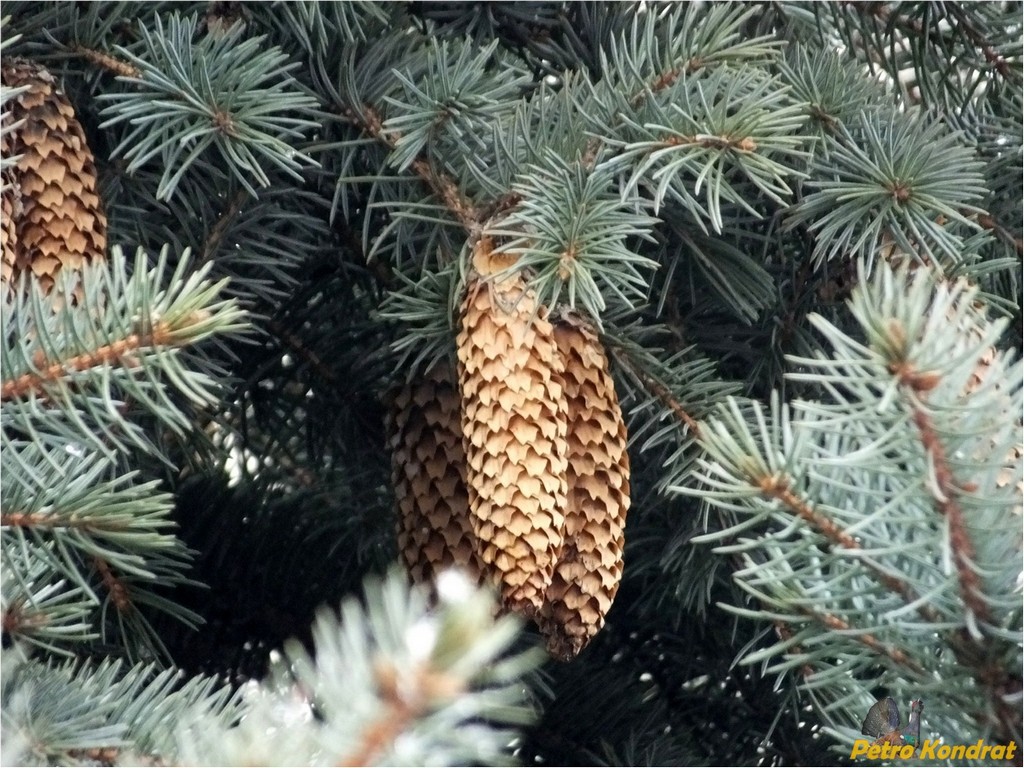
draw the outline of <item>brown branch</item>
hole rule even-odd
[[[62,517],[52,512],[44,513],[4,512],[0,514],[0,526],[42,529],[69,528],[83,530],[99,530],[101,526],[97,526],[95,520],[87,519],[76,519],[72,517]],[[125,530],[128,526],[103,524],[102,529],[107,530]]]
[[[1016,235],[998,222],[990,213],[985,213],[978,216],[978,223],[983,227],[991,231],[999,238],[1012,245],[1018,255],[1024,254],[1024,240],[1020,235]]]
[[[15,601],[3,612],[2,625],[3,634],[13,635],[30,631],[49,624],[49,620],[46,614],[40,611],[25,613],[25,603],[20,599]]]
[[[726,136],[719,136],[704,134],[689,136],[677,136],[673,135],[665,137],[662,142],[665,147],[680,146],[696,146],[707,149],[727,150],[731,149],[746,153],[753,152],[758,148],[755,141],[749,137],[733,138]]]
[[[760,479],[757,483],[761,491],[765,496],[779,501],[799,517],[807,522],[838,547],[848,550],[862,550],[860,544],[847,533],[839,528],[834,522],[815,510],[812,505],[798,496],[792,491],[789,478],[781,476],[766,477]],[[884,586],[899,596],[909,605],[919,598],[907,582],[883,571],[872,563],[862,560],[860,564]],[[941,617],[929,606],[919,605],[916,610],[926,620],[937,623]]]
[[[127,585],[112,571],[108,563],[101,558],[95,557],[93,562],[101,578],[102,583],[107,590],[114,605],[118,612],[124,614],[133,608]]]
[[[138,79],[142,78],[142,72],[135,66],[115,57],[111,54],[76,44],[69,47],[72,51],[91,63],[116,75]]]
[[[116,747],[96,747],[86,749],[73,749],[68,751],[68,756],[81,760],[88,761],[88,764],[95,764],[103,766],[115,766],[121,753],[121,749]]]
[[[973,25],[960,6],[954,4],[948,4],[943,7],[956,21],[970,42],[980,49],[987,62],[1006,79],[1011,79],[1013,73],[1010,63],[1000,54],[995,49]],[[908,16],[892,13],[884,2],[851,2],[846,5],[864,9],[868,15],[886,25],[899,26],[909,30],[920,37],[925,31],[921,22]],[[941,21],[941,17],[936,16],[936,22]]]
[[[298,336],[289,331],[276,321],[271,320],[266,323],[266,328],[285,344],[287,348],[308,363],[312,369],[326,381],[333,383],[337,378],[335,374],[314,351],[309,348]]]
[[[967,529],[964,513],[957,500],[962,488],[955,480],[946,456],[945,449],[929,415],[921,404],[915,403],[912,407],[912,418],[920,434],[922,443],[933,464],[936,484],[933,500],[939,512],[946,518],[950,535],[950,546],[958,578],[962,600],[979,619],[987,623],[992,623],[992,617],[987,604],[981,594],[980,578],[972,566],[975,556],[975,550]]]
[[[447,173],[435,170],[426,158],[418,157],[412,161],[410,168],[444,203],[448,209],[468,232],[474,232],[485,217],[478,208],[461,193],[455,180]],[[401,135],[396,132],[384,132],[381,116],[372,105],[363,105],[363,118],[359,119],[351,110],[342,110],[347,117],[354,120],[372,137],[389,149],[394,150]]]
[[[669,69],[661,73],[650,83],[649,87],[642,89],[630,97],[629,103],[634,109],[639,107],[647,97],[649,93],[653,94],[672,86],[682,74],[689,74],[705,66],[705,62],[698,58],[692,57],[683,65]],[[604,140],[596,136],[589,140],[584,151],[582,162],[585,168],[592,169]]]
[[[779,637],[784,641],[793,638],[795,634],[789,624],[781,620],[773,620],[773,624]],[[807,663],[801,665],[801,673],[804,678],[809,678],[813,675],[814,671],[813,667]],[[790,647],[792,653],[806,653],[798,643]]]
[[[358,748],[348,757],[338,762],[337,766],[354,767],[372,765],[374,761],[389,745],[393,743],[414,718],[414,713],[401,699],[391,702],[382,716],[364,731],[362,741]]]
[[[927,393],[936,387],[940,380],[939,372],[932,371],[918,371],[907,361],[895,361],[889,364],[889,371],[896,376],[901,386],[914,393],[910,399],[912,419],[919,432],[925,452],[932,461],[936,486],[933,490],[932,497],[938,510],[946,519],[949,526],[951,547],[963,602],[983,621],[991,623],[992,619],[989,609],[981,595],[980,578],[972,566],[976,554],[964,518],[964,512],[957,501],[958,495],[972,485],[957,482],[947,459],[945,448],[925,406]],[[903,333],[899,325],[890,328],[895,336]]]
[[[1012,74],[1012,70],[1008,61],[994,49],[992,45],[974,26],[961,7],[953,2],[944,7],[949,13],[953,15],[971,43],[980,49],[987,62],[992,65],[1001,76],[1010,81]]]
[[[617,354],[614,350],[610,350],[611,354],[625,367],[666,407],[676,416],[677,420],[691,431],[695,437],[700,438],[701,434],[700,422],[686,411],[666,385],[645,371],[637,367],[629,357]]]
[[[898,648],[886,645],[873,635],[869,633],[850,635],[877,654],[885,656],[894,662],[919,674],[924,674],[925,670],[905,652]],[[832,630],[847,633],[853,628],[849,623],[830,613],[821,613],[805,608],[800,609],[807,615]]]
[[[691,57],[685,64],[671,68],[660,74],[650,83],[649,87],[643,89],[634,94],[630,99],[630,105],[635,108],[641,105],[649,93],[653,94],[670,87],[684,74],[690,74],[704,67],[707,62],[697,57]]]
[[[960,493],[971,488],[973,483],[959,483],[955,478],[939,435],[926,408],[925,396],[936,385],[929,376],[914,373],[908,364],[893,363],[890,368],[899,378],[901,384],[913,391],[911,417],[920,435],[922,444],[933,464],[936,487],[932,496],[937,509],[946,519],[950,534],[950,546],[963,602],[982,622],[993,623],[991,612],[983,597],[980,578],[972,566],[976,552],[967,527],[964,511],[956,500]],[[1007,741],[1020,731],[1021,709],[1008,703],[1019,696],[1022,686],[1019,674],[1009,672],[990,652],[990,646],[969,634],[964,628],[949,635],[949,643],[960,664],[974,670],[976,679],[989,691],[993,712],[979,712],[974,715],[979,721],[992,720],[1002,741]]]
[[[374,675],[378,691],[385,703],[385,712],[364,730],[360,744],[351,754],[337,762],[338,766],[364,766],[374,764],[387,749],[416,718],[424,714],[441,701],[457,695],[463,688],[461,680],[425,665],[421,666],[413,671],[411,691],[399,685],[399,672],[390,660],[378,659],[374,665]]]
[[[853,627],[847,622],[832,613],[824,612],[819,612],[803,606],[795,606],[797,610],[832,631],[843,632],[844,636],[851,637],[877,654],[888,658],[898,665],[905,667],[918,674],[925,674],[925,670],[902,649],[884,644],[872,634],[868,633],[852,634]],[[793,636],[792,630],[783,622],[773,622],[779,635],[785,639]],[[801,670],[805,677],[813,672],[806,663]]]
[[[249,194],[243,189],[239,189],[225,210],[211,229],[204,242],[201,260],[205,263],[212,259],[224,238],[228,228],[241,211],[242,207],[249,198]]]
[[[807,522],[821,533],[834,544],[845,549],[859,550],[860,546],[853,537],[843,531],[832,521],[820,513],[814,510],[811,504],[799,498],[791,489],[789,478],[785,476],[764,476],[757,481],[758,486],[764,496],[781,502],[799,517]]]
[[[83,372],[96,367],[120,364],[126,367],[136,367],[139,363],[131,354],[147,347],[170,346],[178,343],[174,329],[169,323],[159,322],[149,333],[131,334],[123,339],[102,346],[90,352],[83,353],[66,360],[48,363],[44,360],[37,361],[38,370],[4,381],[0,387],[0,401],[23,397],[33,392],[41,394],[46,385],[55,382],[70,373]]]

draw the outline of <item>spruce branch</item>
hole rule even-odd
[[[953,2],[946,9],[950,16],[956,19],[959,27],[963,30],[967,37],[982,53],[986,61],[1005,79],[1020,79],[1019,71],[1015,72],[1005,57],[996,50],[994,45],[976,27],[964,9]]]
[[[474,204],[462,194],[455,179],[444,170],[435,169],[425,156],[417,156],[408,161],[407,165],[415,174],[443,203],[448,210],[467,232],[475,231],[483,217]],[[373,105],[363,105],[359,115],[349,109],[344,111],[351,119],[357,120],[368,135],[393,152],[397,147],[401,134],[396,131],[385,131],[381,115]]]
[[[86,289],[55,313],[29,290],[2,314],[0,396],[0,607],[6,640],[34,654],[24,674],[3,669],[3,764],[744,764],[827,764],[879,696],[928,699],[923,738],[1020,741],[1021,361],[1006,345],[1019,341],[1021,64],[1019,4],[560,3],[298,3],[5,3],[1,49],[50,64],[102,160],[99,178],[113,239],[155,252],[170,242],[164,272],[113,250],[106,278],[85,270]],[[310,624],[316,606],[336,605],[393,552],[379,393],[452,352],[453,322],[474,243],[489,235],[549,304],[575,304],[601,332],[630,436],[632,505],[621,588],[605,628],[577,660],[534,678],[511,628],[469,598],[428,605],[397,576]],[[96,677],[84,658],[161,655],[165,649],[189,669],[160,679],[167,693],[187,685],[196,669],[218,669],[243,685],[237,708],[223,717],[131,693],[126,670]],[[35,193],[13,190],[3,152],[4,225]],[[240,305],[257,316],[256,341],[241,337]],[[453,629],[447,655],[440,627],[454,615],[478,617]],[[156,297],[187,292],[170,317]],[[206,287],[181,287],[198,266]],[[207,620],[197,633],[184,610]]]
[[[409,729],[416,719],[425,716],[435,706],[438,694],[455,695],[461,692],[463,682],[456,678],[443,676],[432,670],[428,664],[421,665],[413,671],[412,677],[415,681],[410,690],[399,690],[399,671],[387,660],[381,659],[374,666],[374,678],[385,708],[379,718],[368,726],[362,736],[362,740],[348,756],[341,759],[337,764],[341,766],[360,766],[376,764],[387,752],[393,750],[395,742],[405,730]]]
[[[927,374],[912,379],[908,384],[917,394],[912,406],[912,419],[920,434],[923,449],[929,457],[929,475],[935,482],[929,484],[937,509],[948,520],[951,552],[959,579],[961,596],[966,606],[983,622],[992,624],[992,617],[988,606],[981,592],[981,581],[975,570],[975,551],[966,526],[964,512],[956,500],[966,489],[964,485],[957,483],[946,456],[945,448],[927,408],[927,398],[922,394],[935,386],[935,374]]]
[[[980,164],[962,144],[939,123],[925,120],[921,115],[902,115],[894,112],[882,117],[862,115],[851,134],[837,139],[827,138],[828,151],[815,160],[816,180],[807,183],[813,191],[792,209],[789,225],[805,224],[816,237],[814,257],[819,264],[825,260],[856,257],[875,258],[889,240],[921,261],[935,261],[956,266],[963,260],[964,243],[955,226],[975,231],[979,226],[969,218],[982,212],[971,203],[986,194]]]
[[[661,354],[670,331],[660,326],[645,327],[625,314],[611,318],[601,340],[617,371],[616,380],[623,412],[629,414],[627,425],[631,442],[647,455],[662,457],[652,460],[665,468],[655,483],[660,493],[677,484],[688,483],[696,460],[694,446],[716,404],[739,391],[738,384],[720,378],[713,362],[700,356],[692,346],[667,355]]]
[[[448,572],[439,587],[441,602],[434,611],[427,610],[426,595],[410,588],[404,575],[392,571],[383,581],[368,581],[365,607],[353,598],[342,604],[340,617],[322,610],[313,627],[313,653],[297,642],[287,643],[283,662],[256,693],[249,711],[236,728],[225,731],[197,720],[184,723],[178,734],[181,759],[190,764],[212,764],[245,760],[249,764],[278,764],[282,762],[341,765],[418,764],[503,764],[509,760],[508,746],[514,734],[509,728],[527,724],[533,715],[519,680],[538,663],[538,655],[532,651],[509,652],[519,627],[512,617],[493,619],[493,596],[476,590],[459,574]]]
[[[794,653],[801,656],[806,656],[806,652],[795,639],[795,634],[790,623],[781,619],[774,619],[772,622],[778,636],[786,647]],[[805,661],[799,668],[800,674],[805,680],[810,678],[814,674],[814,670],[813,666]]]
[[[254,198],[245,190],[227,182],[224,197],[209,197],[204,191],[207,183],[201,179],[188,179],[179,186],[190,201],[200,199],[198,211],[175,200],[166,202],[167,217],[163,223],[166,227],[186,217],[198,216],[204,224],[189,231],[183,243],[201,256],[201,263],[212,262],[212,274],[230,279],[224,293],[236,297],[249,309],[265,313],[267,306],[278,306],[297,285],[303,266],[334,252],[335,243],[324,215],[329,205],[315,190],[299,189],[277,181]]]
[[[896,665],[915,675],[924,675],[925,671],[911,656],[907,649],[883,642],[876,636],[827,611],[815,610],[813,601],[806,605],[798,601],[782,605],[778,600],[752,589],[744,582],[742,587],[757,599],[776,626],[810,622],[818,627],[830,630],[851,638],[875,654],[886,657]],[[799,668],[807,684],[815,673],[813,666],[806,661],[815,656],[799,646],[800,637],[821,632],[805,628],[795,635],[791,629],[779,634],[786,644],[786,657],[770,667],[770,672]],[[777,657],[780,649],[775,645],[768,649],[745,656],[742,663],[755,664]],[[757,613],[729,606],[729,610],[742,615],[764,617]],[[781,608],[793,611],[794,615],[780,618],[775,611]]]
[[[132,473],[106,481],[113,462],[99,455],[76,456],[66,450],[46,450],[34,443],[18,444],[5,436],[0,464],[6,478],[0,494],[5,584],[12,584],[9,614],[13,636],[66,655],[74,644],[100,639],[125,644],[130,655],[167,655],[139,609],[147,606],[192,626],[202,621],[197,614],[158,595],[156,591],[178,584],[192,584],[186,573],[191,553],[170,532],[170,496],[155,491],[157,483],[135,483]],[[108,605],[113,611],[110,623],[105,616]],[[140,627],[139,633],[126,632],[125,627]]]
[[[490,148],[486,139],[489,127],[502,120],[521,95],[532,86],[530,79],[515,60],[502,60],[496,55],[497,41],[479,46],[432,38],[424,54],[423,68],[414,81],[397,69],[394,74],[400,87],[396,94],[384,96],[390,116],[383,125],[384,130],[398,135],[388,161],[402,170],[417,157],[425,157],[435,166],[458,167],[465,164],[486,168],[486,154]]]
[[[720,301],[722,308],[746,324],[756,323],[765,310],[775,305],[777,290],[772,277],[758,258],[742,245],[750,232],[741,224],[728,226],[721,236],[710,235],[691,225],[691,217],[674,205],[663,212],[664,228],[669,236],[664,241],[664,252],[659,254],[662,278],[666,288],[654,288],[651,293],[660,293],[659,316],[666,310],[663,304],[671,294],[667,287],[674,282],[691,278],[695,284],[693,291],[700,292],[709,289]],[[727,215],[739,217],[734,206],[726,206]],[[669,305],[668,312],[678,312],[678,305]],[[677,318],[676,324],[681,326],[682,318]]]
[[[131,334],[122,339],[64,359],[52,362],[43,355],[35,355],[32,362],[35,370],[12,379],[5,380],[0,387],[0,401],[24,398],[30,395],[44,396],[49,385],[75,374],[88,372],[98,368],[121,367],[130,369],[138,365],[133,355],[145,349],[174,346],[184,341],[184,334],[202,318],[186,317],[183,324],[177,327],[159,320],[148,332]]]
[[[779,72],[783,82],[792,87],[794,100],[806,105],[805,111],[822,140],[828,136],[841,137],[841,126],[849,126],[863,112],[871,109],[885,96],[883,86],[875,79],[865,78],[860,67],[853,62],[845,60],[834,50],[826,49],[810,52],[803,46],[793,48],[779,64]],[[821,142],[814,146],[815,151],[828,153],[828,142]]]
[[[924,674],[924,669],[912,659],[908,651],[881,642],[873,634],[862,632],[837,616],[827,613],[821,613],[808,609],[808,614],[821,624],[831,630],[844,633],[854,631],[857,642],[861,643],[876,653],[888,657],[897,665],[905,667],[910,671],[916,674]]]
[[[623,103],[624,109],[617,109],[603,132],[592,134],[582,158],[586,166],[592,166],[608,145],[608,137],[615,137],[630,114],[643,114],[643,107],[650,101],[671,103],[673,98],[664,96],[662,91],[671,91],[690,75],[712,75],[717,67],[730,64],[741,67],[745,62],[773,60],[777,55],[776,43],[768,37],[743,38],[739,31],[752,15],[752,9],[722,4],[699,10],[694,6],[679,6],[663,17],[652,13],[635,15],[627,38],[625,33],[617,40],[610,41],[608,52],[601,50],[602,68],[608,73],[606,98]],[[633,93],[629,98],[622,98],[621,93]]]
[[[378,313],[380,319],[399,322],[407,329],[405,334],[392,344],[392,348],[399,356],[398,368],[412,372],[426,370],[439,360],[452,354],[454,329],[452,319],[455,315],[460,285],[457,260],[438,258],[447,263],[437,271],[425,270],[420,280],[413,280],[401,273],[395,273],[400,286],[387,295]],[[443,306],[443,313],[437,310]]]
[[[742,483],[745,491],[769,503],[777,502],[777,507],[769,507],[787,512],[803,522],[824,540],[818,546],[857,556],[857,561],[872,579],[900,597],[907,606],[913,606],[925,621],[938,622],[942,619],[933,608],[925,603],[906,580],[893,575],[893,570],[873,561],[860,542],[824,510],[827,505],[813,503],[794,489],[800,484],[793,472],[760,450],[751,453],[748,435],[733,445],[731,435],[744,429],[745,420],[734,401],[720,407],[720,416],[729,426],[727,432],[722,429],[723,422],[714,419],[714,429],[697,436],[710,457],[699,462],[705,466],[713,466],[712,462],[729,455],[734,463],[726,483],[704,476],[707,488],[699,490],[675,489],[680,492],[709,497],[719,496],[728,497],[732,490],[720,494],[713,490]],[[726,540],[747,527],[744,523],[724,531],[715,531],[692,539],[697,543]],[[752,541],[734,545],[726,544],[717,547],[720,553],[746,552]],[[835,619],[814,614],[824,627],[835,628]],[[747,450],[742,456],[737,452],[745,442]],[[788,429],[783,411],[782,431]],[[876,641],[861,639],[869,645]],[[778,407],[777,401],[773,400],[773,409]],[[719,469],[720,479],[726,473]]]
[[[100,95],[100,99],[113,102],[103,111],[108,118],[101,128],[125,122],[132,126],[112,155],[127,158],[129,174],[159,155],[163,171],[155,194],[158,200],[172,199],[184,174],[210,152],[215,152],[234,178],[254,197],[259,196],[249,179],[266,188],[271,182],[264,164],[300,180],[300,168],[317,163],[288,143],[302,138],[304,132],[318,125],[311,117],[317,101],[299,89],[288,72],[296,67],[278,49],[261,50],[261,38],[242,39],[242,25],[235,25],[222,35],[208,35],[195,42],[197,18],[172,17],[166,29],[159,15],[152,31],[140,24],[143,47],[141,56],[120,46],[117,51],[142,73],[140,77],[124,78],[134,88]]]
[[[370,38],[388,18],[389,14],[386,4],[364,0],[356,0],[351,2],[326,4],[307,0],[268,7],[260,6],[246,8],[254,17],[265,25],[275,28],[281,40],[294,41],[307,53],[317,58],[326,57],[339,42],[350,44]]]
[[[70,586],[66,580],[58,577],[47,557],[34,557],[34,548],[9,546],[10,538],[5,536],[3,542],[4,567],[0,574],[2,581],[0,600],[2,607],[2,627],[5,637],[22,642],[26,648],[35,647],[58,656],[68,656],[76,643],[91,642],[99,637],[98,631],[89,619],[95,603],[86,589],[78,585]]]
[[[516,255],[514,270],[529,270],[530,281],[542,303],[553,308],[564,295],[569,307],[581,306],[598,325],[607,305],[605,295],[614,296],[628,308],[644,296],[647,281],[639,270],[650,271],[657,263],[638,254],[633,241],[654,240],[650,232],[657,220],[635,211],[643,206],[640,200],[624,199],[615,182],[614,172],[606,166],[587,171],[580,162],[567,163],[554,153],[547,153],[542,165],[530,166],[513,188],[520,202],[500,223],[486,228],[487,235],[501,235],[511,238],[496,251]]]
[[[996,218],[989,213],[983,213],[978,216],[978,223],[983,227],[991,231],[1001,240],[1007,243],[1015,250],[1018,255],[1024,254],[1024,239],[1019,230],[1012,231],[999,222]]]
[[[687,5],[677,6],[664,13],[638,13],[633,16],[630,28],[611,41],[601,67],[613,80],[617,89],[629,94],[628,100],[635,109],[648,98],[676,84],[681,77],[700,72],[710,72],[722,65],[741,66],[745,63],[773,61],[778,55],[780,44],[769,36],[746,37],[740,32],[756,11],[739,5],[717,4],[704,8]]]
[[[820,386],[827,402],[798,402],[800,417],[792,421],[775,398],[767,418],[757,407],[751,421],[732,403],[707,420],[701,436],[700,488],[678,488],[740,518],[732,527],[694,538],[695,542],[716,542],[716,552],[743,560],[733,578],[762,605],[759,609],[726,606],[741,615],[803,626],[744,658],[749,663],[784,656],[773,668],[782,672],[811,664],[817,672],[804,685],[821,686],[845,678],[844,689],[857,690],[855,680],[884,658],[893,680],[912,687],[926,686],[928,678],[963,675],[971,686],[959,694],[978,725],[1011,739],[1020,722],[1008,716],[1006,700],[1018,630],[1011,594],[1016,571],[1005,559],[1019,537],[1020,522],[1010,511],[1015,501],[998,477],[1010,444],[1019,440],[1020,423],[1015,415],[1020,404],[1019,365],[984,372],[984,389],[970,383],[980,360],[1008,367],[1008,359],[990,353],[1004,323],[987,321],[975,288],[962,281],[947,281],[924,269],[895,271],[881,261],[869,282],[862,270],[849,307],[868,340],[861,344],[818,316],[811,320],[833,347],[832,356],[794,358],[805,370],[790,376]],[[932,643],[953,652],[945,655],[912,653],[909,641],[931,631]],[[821,655],[829,637],[843,665]],[[952,564],[951,575],[938,558],[942,551]],[[921,618],[908,623],[908,612]]]
[[[700,424],[675,397],[667,386],[645,370],[635,365],[629,357],[624,355],[616,355],[614,349],[612,354],[617,363],[626,369],[672,413],[676,418],[681,426],[696,438],[700,439],[701,429]]]
[[[761,70],[718,68],[702,79],[681,79],[659,99],[648,101],[642,111],[622,115],[623,126],[613,144],[619,151],[609,162],[616,168],[631,172],[625,190],[643,189],[658,211],[668,197],[690,212],[699,225],[708,220],[716,233],[723,229],[722,205],[728,201],[758,216],[751,204],[749,191],[738,183],[738,176],[768,198],[778,202],[792,194],[786,178],[801,179],[805,174],[795,164],[806,156],[807,138],[798,131],[805,121],[803,105],[791,103],[777,80],[765,76]],[[705,191],[703,203],[695,196]]]
[[[108,453],[131,444],[150,452],[156,448],[132,420],[129,410],[146,409],[177,434],[182,435],[191,425],[181,404],[172,400],[172,392],[200,406],[213,400],[212,379],[199,356],[183,357],[185,352],[213,334],[240,331],[242,315],[236,302],[217,298],[225,283],[213,283],[206,278],[211,265],[207,264],[190,274],[187,252],[168,276],[168,249],[164,249],[153,267],[140,249],[130,278],[126,261],[116,246],[109,264],[86,267],[82,273],[83,305],[66,305],[57,313],[45,310],[38,285],[1,308],[4,338],[0,353],[5,378],[0,387],[1,414],[7,429],[18,430],[64,446],[69,440]],[[197,364],[196,371],[185,368],[186,359]],[[62,274],[58,277],[66,283],[78,277]]]
[[[965,36],[981,51],[985,60],[1003,77],[1009,79],[1015,75],[1010,68],[1010,64],[977,29],[964,9],[955,3],[943,7],[943,12],[954,18],[957,22],[956,27],[964,32]],[[883,24],[890,32],[894,29],[907,29],[915,36],[922,37],[926,31],[922,21],[909,15],[896,12],[889,4],[873,2],[853,2],[845,4],[859,9],[867,9],[867,15]],[[936,25],[943,20],[941,13],[934,17]]]
[[[119,662],[46,664],[26,656],[22,648],[17,647],[4,653],[1,697],[4,713],[2,728],[6,760],[23,765],[95,765],[96,761],[118,758],[135,765],[165,765],[176,757],[167,724],[200,716],[225,728],[243,712],[239,695],[213,678],[199,675],[183,681],[178,670],[157,670],[152,664],[127,667]]]

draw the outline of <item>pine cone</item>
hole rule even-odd
[[[44,68],[24,61],[12,60],[1,66],[3,86],[12,88],[28,86],[28,90],[13,98],[7,103],[10,122],[25,120],[24,124],[3,134],[0,151],[5,158],[21,154],[20,159],[3,170],[3,180],[2,277],[8,292],[16,286],[22,272],[27,271],[41,284],[45,292],[50,292],[61,269],[79,270],[84,263],[104,258],[106,249],[106,220],[97,191],[97,174],[93,157],[73,108],[51,74]]]
[[[624,527],[630,500],[629,478],[630,474],[626,429],[603,348],[595,333],[581,324],[566,322],[555,325],[554,334],[564,365],[563,379],[568,416],[568,493],[563,548],[546,595],[546,603],[539,626],[552,656],[567,661],[575,657],[604,625],[605,618],[619,587],[623,569]]]
[[[461,311],[461,328],[457,342],[470,512],[483,566],[490,579],[498,585],[505,609],[532,619],[541,610],[561,547],[566,499],[566,429],[565,404],[558,367],[559,358],[551,324],[521,275],[487,281],[504,264],[500,255],[491,254],[489,241],[482,240],[474,256],[474,266],[483,279],[471,280]]]
[[[450,567],[461,567],[474,579],[479,578],[480,571],[470,522],[465,476],[465,459],[460,421],[460,402],[454,374],[449,365],[434,366],[421,380],[406,385],[397,395],[389,423],[389,443],[392,453],[392,476],[400,514],[397,533],[400,552],[414,582],[434,585],[441,570]]]

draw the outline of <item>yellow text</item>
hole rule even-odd
[[[864,757],[869,760],[879,760],[906,759],[913,757],[914,751],[913,745],[874,744],[867,740],[859,739],[854,742],[850,758]]]
[[[986,744],[981,738],[973,744],[945,744],[938,740],[926,739],[918,750],[912,745],[874,744],[866,739],[856,739],[853,744],[850,755],[851,759],[862,758],[871,761],[913,758],[916,752],[919,760],[989,760],[1008,761],[1013,760],[1017,753],[1017,745],[1013,740],[1007,744]]]

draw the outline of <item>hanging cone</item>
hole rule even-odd
[[[502,280],[486,280],[515,258],[491,253],[489,240],[481,239],[474,255],[474,268],[481,278],[471,280],[461,311],[461,328],[457,341],[463,429],[471,518],[485,574],[498,586],[505,609],[532,619],[543,605],[561,547],[566,497],[566,434],[565,403],[558,369],[559,358],[551,324],[519,273]]]
[[[397,395],[389,422],[389,443],[392,455],[392,478],[398,501],[399,517],[397,533],[400,553],[413,581],[434,585],[441,570],[451,567],[460,567],[475,581],[480,574],[470,521],[465,476],[465,462],[460,421],[460,402],[454,374],[449,365],[439,364],[431,369],[422,379],[406,385]]]
[[[594,331],[577,322],[559,322],[554,329],[555,339],[564,364],[563,378],[568,416],[568,492],[563,549],[546,595],[546,604],[539,625],[551,655],[566,662],[576,656],[604,624],[622,577],[625,517],[630,504],[629,483],[630,471],[626,429],[603,348]]]
[[[26,91],[8,101],[5,122],[25,121],[22,125],[4,133],[0,142],[0,153],[6,158],[19,154],[21,159],[3,169],[3,187],[2,276],[6,292],[14,289],[22,273],[29,272],[49,294],[61,269],[78,270],[85,263],[104,258],[106,247],[106,220],[97,191],[97,171],[82,128],[69,101],[57,85],[55,78],[45,68],[20,60],[11,60],[1,66],[3,86],[11,88],[28,87]]]

